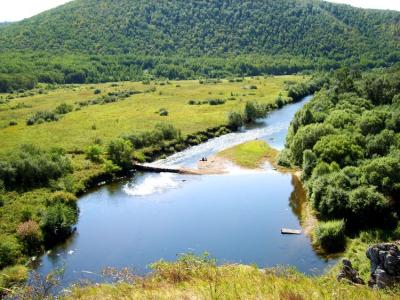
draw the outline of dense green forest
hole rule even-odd
[[[319,219],[324,221],[344,220],[347,231],[372,228],[390,228],[396,224],[399,215],[400,167],[400,71],[398,67],[387,71],[376,71],[362,75],[358,72],[347,69],[340,69],[309,104],[296,114],[291,126],[287,140],[287,149],[281,156],[281,163],[292,164],[302,167],[304,179],[312,205]],[[335,223],[329,223],[331,227]]]
[[[174,79],[183,79],[203,77],[223,77],[234,75],[280,74],[319,69],[329,70],[338,67],[340,63],[357,64],[364,68],[389,65],[399,60],[400,13],[391,11],[364,10],[325,2],[308,0],[258,1],[235,0],[231,1],[150,1],[128,0],[109,1],[101,0],[77,0],[29,19],[1,27],[0,32],[0,82],[2,91],[30,87],[25,84],[28,80],[19,74],[30,75],[30,84],[37,82],[75,83],[146,79],[153,76]],[[23,82],[17,86],[9,84],[10,80]]]

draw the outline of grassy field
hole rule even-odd
[[[247,142],[225,150],[218,153],[218,155],[229,160],[242,167],[252,169],[260,167],[262,163],[266,160],[270,160],[274,161],[277,155],[278,155],[278,151],[269,146],[266,142],[258,140]]]
[[[224,80],[215,84],[211,83],[202,84],[198,81],[187,81],[153,82],[147,84],[136,82],[126,82],[115,84],[107,84],[63,86],[45,93],[26,97],[13,99],[6,103],[0,105],[0,154],[11,151],[20,144],[31,143],[46,148],[57,146],[61,147],[69,151],[80,150],[100,139],[104,144],[122,134],[150,130],[159,122],[170,122],[184,134],[191,133],[214,126],[226,124],[228,112],[240,110],[244,105],[246,101],[256,100],[260,103],[273,103],[280,93],[285,97],[284,85],[286,81],[300,82],[304,78],[300,76],[280,76],[264,78],[245,78],[243,82],[231,82]],[[62,103],[73,105],[74,111],[64,116],[57,122],[46,123],[30,126],[26,126],[27,119],[38,111],[52,111]],[[95,99],[115,91],[136,91],[140,93],[118,102],[101,105],[90,105],[77,110],[77,102]],[[227,101],[222,105],[188,105],[189,100],[202,101],[212,99],[222,99]],[[159,111],[163,107],[169,112],[169,116],[160,116]],[[96,89],[102,90],[100,95],[93,94]],[[9,126],[10,122],[17,122],[16,126]],[[10,95],[2,94],[1,98],[5,99]]]

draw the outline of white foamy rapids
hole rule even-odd
[[[160,193],[168,189],[176,188],[181,184],[174,178],[180,175],[169,173],[162,173],[158,174],[147,174],[141,177],[142,181],[139,182],[133,181],[125,185],[123,189],[126,194],[133,196],[145,196],[150,195],[156,193]]]
[[[202,157],[206,157],[217,153],[221,151],[239,144],[259,138],[267,137],[287,129],[288,123],[279,123],[273,126],[248,130],[241,132],[236,132],[212,139],[204,143],[187,149],[181,152],[175,154],[165,159],[154,162],[153,164],[159,166],[182,167],[190,167],[196,164],[197,161]]]

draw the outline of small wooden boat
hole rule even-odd
[[[281,234],[287,234],[298,235],[302,233],[302,230],[290,229],[286,228],[282,228],[281,230]]]

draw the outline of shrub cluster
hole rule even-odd
[[[65,103],[63,103],[56,107],[56,108],[54,112],[59,115],[62,115],[67,114],[73,111],[73,105],[69,105]]]
[[[126,90],[122,91],[110,92],[108,94],[92,100],[80,101],[75,103],[80,107],[83,107],[91,105],[102,105],[110,103],[113,103],[125,100],[126,99],[133,95],[142,93],[140,91],[132,90]],[[101,94],[101,90],[95,90],[95,94]],[[100,92],[96,93],[96,91],[100,91]]]
[[[298,101],[304,97],[313,93],[321,88],[326,81],[325,77],[318,76],[304,83],[297,84],[293,82],[286,82],[286,87],[288,91],[288,98],[284,98],[280,96],[276,99],[274,104],[260,104],[250,101],[246,102],[244,110],[242,114],[237,112],[232,112],[228,114],[228,125],[232,130],[236,131],[245,123],[250,123],[255,121],[258,119],[263,118],[272,110],[276,108],[280,108],[289,103]],[[191,100],[189,104],[193,105],[202,103]],[[257,89],[257,86],[250,86],[245,89]],[[298,156],[302,157],[302,149],[299,149],[299,153]],[[292,125],[297,128],[300,126]]]
[[[160,123],[155,126],[154,130],[125,136],[124,138],[130,141],[135,149],[139,149],[150,146],[155,145],[163,141],[174,140],[174,139],[178,140],[182,138],[180,131],[175,128],[170,124],[166,123]]]
[[[54,122],[58,121],[60,117],[55,112],[45,111],[39,111],[37,112],[27,120],[26,124],[29,126],[31,126],[37,124],[41,124],[45,122]]]
[[[42,235],[39,224],[34,221],[30,220],[20,224],[17,229],[17,235],[20,240],[24,250],[28,255],[32,254],[40,248],[42,241]]]
[[[87,148],[85,152],[87,160],[88,159],[93,162],[97,163],[101,163],[103,161],[102,156],[103,151],[101,147],[98,145],[92,145],[88,147]]]
[[[16,264],[18,260],[21,255],[21,247],[16,238],[12,236],[6,235],[0,235],[0,269],[1,269],[9,265],[11,265]]]
[[[270,110],[272,110],[274,106],[270,104],[263,105],[256,102],[247,101],[245,107],[242,113],[238,112],[230,112],[228,115],[228,126],[231,130],[236,131],[240,129],[245,123],[250,123],[255,121],[258,119],[266,117]]]
[[[237,112],[230,112],[228,115],[228,127],[235,131],[239,130],[244,124],[244,120],[243,119],[242,114],[241,114]]]
[[[65,204],[59,203],[47,207],[42,219],[41,228],[43,232],[46,244],[53,244],[68,237],[73,231],[73,227],[77,221],[77,210]]]
[[[246,102],[243,115],[244,115],[244,120],[246,123],[250,123],[256,121],[257,119],[266,117],[269,111],[269,106],[258,104],[257,102],[253,102],[247,101],[249,102]]]
[[[120,138],[119,138],[110,142],[110,143],[107,150],[109,160],[118,166],[125,170],[131,169],[132,165],[132,154],[133,148],[132,143],[128,140]]]
[[[41,124],[45,122],[55,122],[59,120],[61,115],[64,115],[69,113],[73,111],[73,106],[65,103],[63,103],[56,107],[57,108],[53,111],[39,111],[37,112],[26,121],[27,125],[29,126],[37,124]]]
[[[321,89],[324,84],[327,80],[325,77],[319,76],[314,78],[313,78],[307,82],[306,83],[292,84],[287,85],[287,87],[288,97],[292,98],[294,102],[301,100],[304,96],[310,95]]]
[[[325,222],[320,222],[317,227],[315,231],[315,236],[317,244],[324,250],[330,253],[339,252],[344,250],[346,243],[344,221],[342,220],[335,220],[331,221]]]
[[[199,84],[205,84],[203,85],[212,84],[218,84],[223,82],[219,79],[216,79],[209,78],[205,79],[199,80]]]
[[[32,145],[22,145],[19,150],[8,155],[6,160],[0,160],[0,180],[7,189],[16,188],[26,188],[44,186],[48,185],[50,180],[55,180],[68,173],[72,172],[72,166],[69,159],[61,149],[53,149],[49,151],[44,151]]]
[[[189,100],[188,103],[190,105],[202,105],[206,104],[213,105],[222,105],[226,103],[226,100],[222,99],[212,99],[208,100],[202,100],[204,101],[196,100]]]

